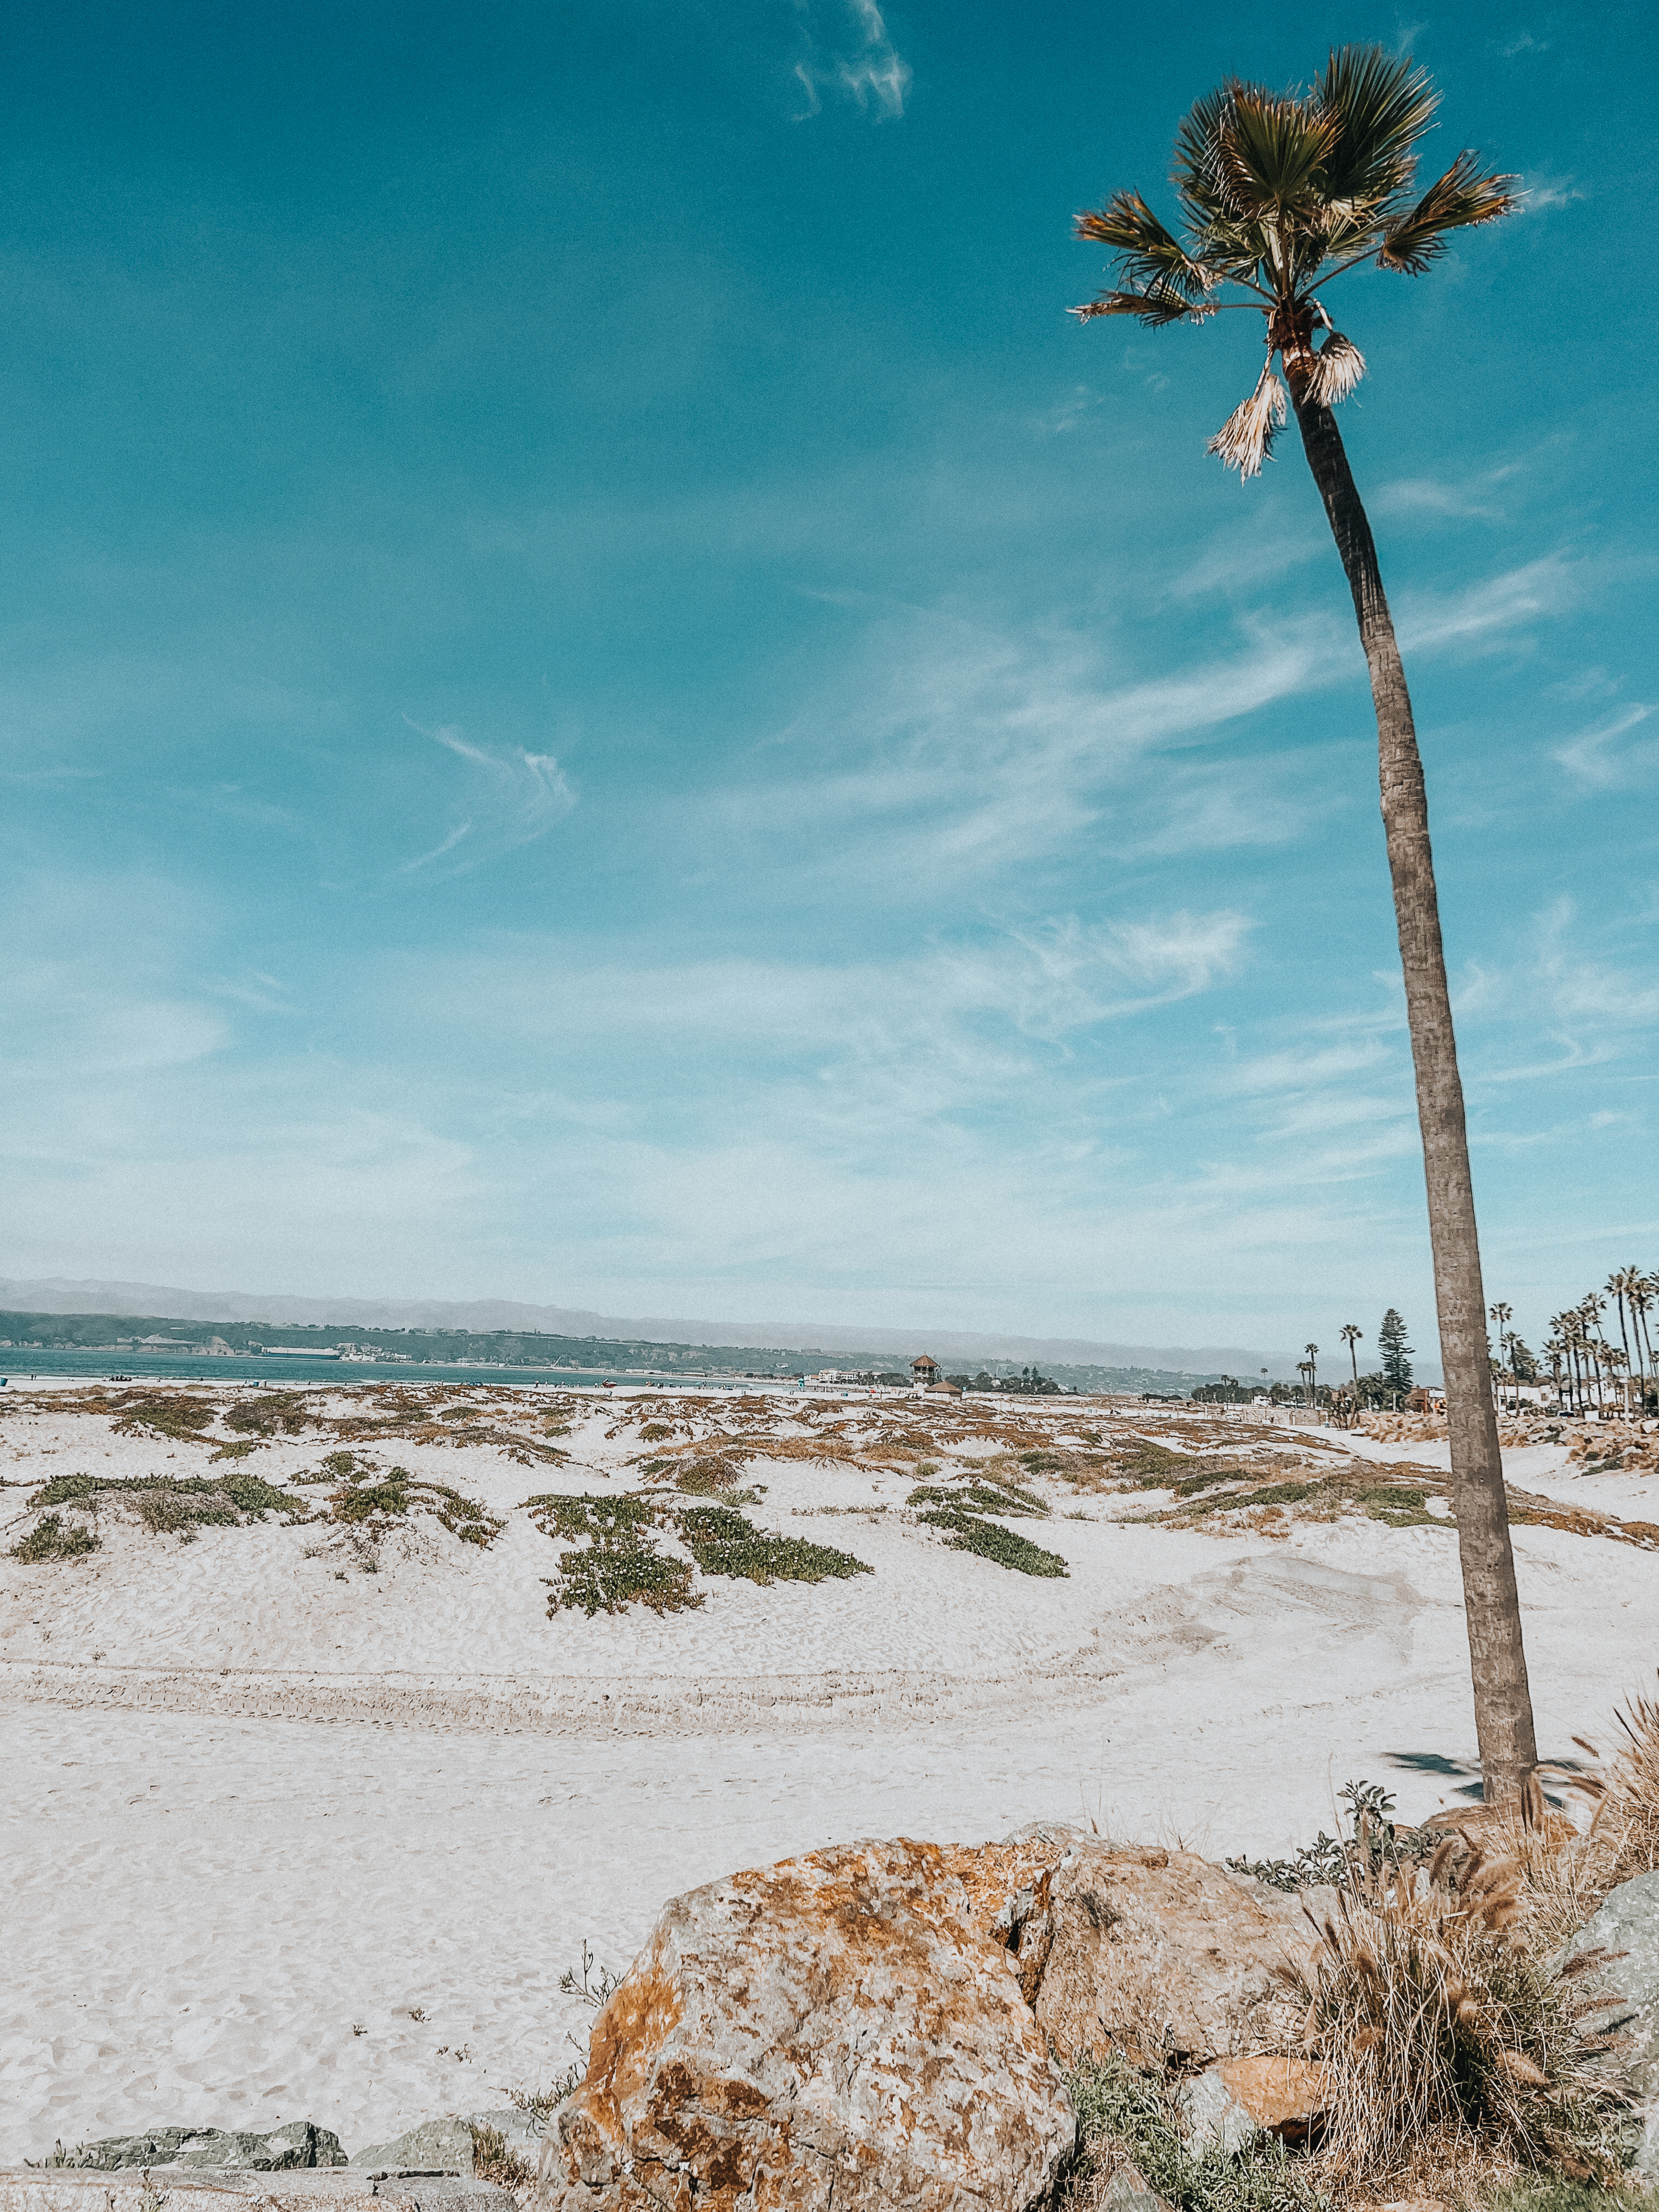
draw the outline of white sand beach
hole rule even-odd
[[[155,1534],[112,1492],[78,1511],[99,1548],[40,1565],[0,1556],[0,1705],[6,1971],[0,1983],[0,2162],[162,2120],[252,2127],[309,2117],[357,2147],[441,2112],[477,2110],[565,2069],[592,2015],[556,1985],[586,1943],[605,1966],[625,1966],[668,1895],[731,1870],[862,1834],[977,1841],[1042,1817],[1224,1853],[1279,1854],[1335,1825],[1334,1793],[1351,1778],[1383,1782],[1411,1818],[1459,1801],[1475,1750],[1454,1536],[1445,1525],[1396,1526],[1326,1496],[1166,1526],[1175,1492],[1121,1479],[1123,1453],[1144,1438],[1324,1483],[1444,1465],[1444,1447],[1255,1431],[1059,1400],[870,1406],[782,1398],[601,1401],[501,1390],[308,1390],[298,1432],[248,1436],[224,1425],[254,1386],[167,1391],[214,1409],[201,1433],[164,1434],[96,1392],[13,1387],[0,1425],[0,1547],[40,1523],[28,1500],[52,1479],[257,1474],[313,1516]],[[1589,1516],[1646,1517],[1659,1476],[1577,1474],[1560,1444],[1517,1450],[1510,1479],[1583,1524],[1515,1528],[1541,1747],[1559,1755],[1650,1680],[1659,1647],[1659,1559],[1638,1531],[1602,1533]],[[534,1494],[661,1492],[712,1451],[762,1498],[743,1509],[758,1528],[849,1551],[874,1571],[814,1583],[696,1577],[699,1610],[548,1614],[548,1586],[568,1553],[524,1506]],[[1067,1562],[1064,1577],[1011,1571],[916,1521],[910,1491],[994,1460],[1042,1496],[1050,1516],[1007,1523]],[[374,1538],[331,1516],[323,1458],[349,1447],[359,1462],[451,1486],[502,1523],[486,1548],[418,1509]],[[433,1417],[464,1407],[453,1443]]]

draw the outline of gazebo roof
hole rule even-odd
[[[933,1368],[937,1370],[939,1364],[929,1354],[923,1353],[912,1360],[910,1364],[912,1369],[925,1368]]]

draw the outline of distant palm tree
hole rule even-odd
[[[1607,1303],[1600,1293],[1592,1289],[1580,1302],[1577,1310],[1583,1328],[1583,1343],[1590,1367],[1598,1412],[1603,1409],[1604,1401],[1601,1380],[1603,1362],[1601,1354],[1607,1343],[1601,1325]]]
[[[1500,1302],[1488,1307],[1489,1318],[1498,1324],[1498,1336],[1500,1350],[1504,1347],[1505,1340],[1504,1333],[1505,1326],[1512,1316],[1512,1309],[1508,1304]]]
[[[1559,1316],[1551,1324],[1552,1333],[1543,1346],[1543,1355],[1550,1364],[1558,1407],[1562,1399],[1562,1370],[1565,1347],[1559,1329]]]
[[[1642,1348],[1642,1403],[1645,1410],[1649,1387],[1648,1378],[1653,1369],[1652,1346],[1647,1323],[1647,1317],[1659,1292],[1659,1279],[1638,1273],[1628,1293],[1632,1312],[1632,1324]]]
[[[1467,151],[1423,194],[1414,197],[1415,156],[1438,101],[1427,74],[1377,46],[1336,50],[1314,86],[1299,96],[1231,79],[1196,103],[1177,133],[1174,182],[1184,214],[1184,240],[1166,228],[1136,191],[1119,191],[1103,209],[1079,218],[1079,234],[1115,249],[1118,286],[1078,311],[1081,317],[1133,315],[1149,327],[1206,321],[1215,312],[1242,309],[1263,314],[1267,357],[1254,390],[1211,441],[1212,450],[1245,477],[1257,473],[1287,412],[1286,392],[1271,368],[1280,358],[1304,445],[1350,585],[1376,710],[1382,799],[1415,1072],[1449,1425],[1451,1472],[1486,1796],[1512,1797],[1536,1765],[1536,1749],[1492,1393],[1465,1116],[1433,871],[1424,776],[1407,688],[1372,536],[1332,410],[1364,373],[1362,353],[1333,325],[1319,293],[1332,279],[1364,263],[1418,275],[1443,252],[1450,233],[1504,216],[1516,204],[1510,178],[1489,173]],[[1223,300],[1227,286],[1249,296]]]
[[[1356,1418],[1358,1411],[1359,1394],[1356,1346],[1364,1333],[1355,1324],[1345,1324],[1340,1331],[1340,1337],[1350,1350],[1352,1371],[1353,1407]]]
[[[1316,1358],[1319,1349],[1318,1345],[1310,1342],[1304,1347],[1307,1356],[1310,1385],[1316,1401]]]
[[[1626,1322],[1626,1301],[1636,1295],[1643,1280],[1639,1268],[1632,1264],[1626,1268],[1615,1271],[1610,1275],[1606,1288],[1616,1299],[1626,1377],[1632,1366],[1631,1341]],[[1626,1408],[1630,1411],[1630,1390],[1627,1378],[1625,1389]]]

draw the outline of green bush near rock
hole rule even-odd
[[[1058,2200],[1063,2209],[1096,2203],[1097,2178],[1117,2164],[1131,2163],[1153,2191],[1177,2212],[1323,2212],[1326,2201],[1308,2172],[1279,2142],[1264,2137],[1241,2152],[1229,2153],[1216,2144],[1195,2158],[1182,2141],[1171,2101],[1161,2081],[1138,2073],[1115,2052],[1100,2063],[1085,2062],[1066,2077],[1079,2124],[1079,2148],[1075,2164]]]

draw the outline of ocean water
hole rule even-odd
[[[709,1379],[664,1376],[610,1368],[582,1370],[441,1363],[359,1363],[334,1359],[234,1353],[218,1356],[0,1346],[0,1379],[20,1381],[62,1377],[100,1381],[120,1376],[137,1381],[258,1382],[277,1385],[336,1386],[348,1382],[478,1384],[532,1389],[599,1389],[608,1385],[639,1390],[793,1389],[793,1378],[758,1380],[732,1376]]]

